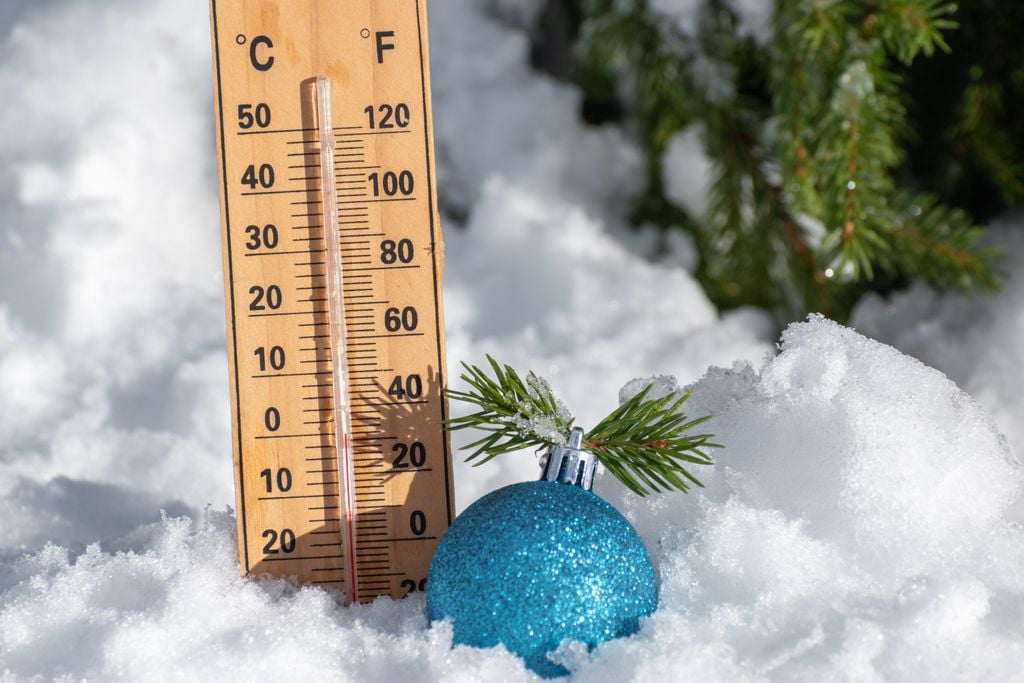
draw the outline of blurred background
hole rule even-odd
[[[593,124],[613,123],[625,129],[643,153],[643,188],[630,199],[630,223],[685,233],[696,249],[695,277],[720,310],[751,304],[771,311],[783,322],[815,310],[844,321],[866,292],[890,293],[920,279],[940,289],[992,289],[999,281],[997,256],[980,242],[984,224],[1024,201],[1023,125],[1015,114],[1024,95],[1024,49],[1015,34],[1024,23],[1024,12],[1017,3],[987,1],[959,4],[937,0],[842,2],[727,0],[671,1],[553,0],[544,3],[530,38],[534,67],[582,88],[581,118]],[[707,155],[710,173],[698,174],[684,162],[694,146]]]

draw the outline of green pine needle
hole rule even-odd
[[[687,465],[709,465],[713,462],[705,450],[721,446],[710,441],[713,435],[685,433],[709,418],[690,419],[679,410],[691,394],[673,395],[648,400],[649,386],[609,414],[584,437],[584,448],[594,453],[604,466],[626,486],[639,495],[673,489],[685,492],[702,483],[687,469]],[[446,426],[451,430],[475,428],[488,434],[463,447],[473,451],[466,459],[479,465],[499,455],[532,447],[543,447],[564,444],[568,439],[574,419],[552,392],[546,381],[531,372],[523,379],[514,369],[487,356],[493,378],[480,368],[463,363],[464,373],[460,376],[470,387],[470,391],[446,391],[449,398],[475,405],[480,409],[471,414],[449,420]]]
[[[447,397],[479,406],[480,410],[472,414],[448,420],[447,426],[451,431],[473,427],[491,433],[463,448],[476,450],[467,457],[467,462],[483,457],[475,464],[481,464],[501,454],[561,441],[571,430],[574,419],[553,394],[547,382],[530,372],[524,381],[514,369],[507,365],[502,365],[488,355],[487,359],[495,376],[491,378],[480,368],[463,363],[465,371],[460,377],[473,389],[468,392],[448,390]]]
[[[687,492],[694,485],[703,487],[702,483],[686,468],[686,464],[710,465],[714,462],[704,450],[721,446],[710,441],[711,434],[685,434],[692,428],[706,421],[709,417],[691,419],[679,410],[691,394],[670,394],[658,399],[647,399],[650,385],[623,404],[604,419],[586,435],[584,443],[587,449],[595,453],[605,467],[629,488],[640,495],[646,495],[650,489],[656,492],[675,489]]]

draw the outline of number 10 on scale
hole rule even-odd
[[[449,444],[441,426],[447,409],[443,396],[445,370],[440,289],[443,253],[435,192],[425,7],[423,2],[211,0],[217,124],[240,559],[243,573],[295,577],[301,582],[341,588],[349,599],[365,600],[422,589],[436,542],[451,521],[454,507]]]

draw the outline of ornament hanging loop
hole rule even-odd
[[[592,489],[594,480],[597,472],[598,458],[592,453],[582,449],[584,432],[580,427],[573,427],[567,444],[550,447],[541,480],[553,481],[576,486],[588,491]]]

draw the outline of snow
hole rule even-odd
[[[854,314],[853,323],[860,330],[944,371],[949,377],[983,404],[1018,455],[1024,453],[1024,396],[1019,389],[1024,372],[1024,260],[1024,238],[1021,234],[1021,216],[1012,216],[993,224],[990,238],[992,243],[1006,250],[1006,259],[1001,267],[1009,275],[998,296],[979,305],[978,301],[960,296],[940,294],[923,286],[917,286],[886,301],[878,297],[871,297],[862,302]],[[1018,519],[1024,522],[1024,505],[1021,505]]]
[[[671,20],[674,28],[681,34],[688,37],[693,37],[697,35],[699,28],[699,20],[705,4],[705,0],[651,0],[649,7],[651,12],[662,15],[666,19]]]
[[[738,18],[737,33],[741,36],[748,36],[761,46],[767,45],[772,36],[772,23],[774,12],[774,3],[761,0],[727,0],[727,5]]]
[[[666,198],[685,209],[698,221],[707,219],[708,197],[714,178],[715,167],[713,162],[704,151],[704,136],[703,127],[699,125],[692,125],[677,132],[669,138],[661,160],[664,177],[664,190]]]
[[[749,37],[762,46],[767,45],[771,37],[774,3],[764,0],[726,0],[725,4],[737,19],[736,31],[740,37]],[[705,11],[708,4],[705,0],[650,0],[647,4],[648,9],[671,21],[672,25],[679,33],[688,38],[696,37],[699,33],[701,13]]]
[[[1015,216],[993,237],[1008,248],[1010,278],[1002,295],[980,302],[915,288],[888,301],[868,300],[855,312],[854,327],[932,365],[817,317],[788,327],[776,356],[771,320],[755,310],[718,314],[680,263],[692,265],[692,246],[678,239],[666,260],[650,259],[651,233],[629,233],[624,218],[641,169],[639,154],[619,130],[579,122],[580,93],[530,70],[525,26],[541,4],[490,0],[433,0],[430,17],[439,169],[447,243],[446,302],[449,366],[494,358],[546,378],[582,426],[591,426],[627,395],[656,378],[657,392],[693,389],[687,413],[715,416],[706,426],[724,444],[698,493],[637,498],[606,476],[596,488],[636,523],[659,569],[662,603],[637,635],[587,652],[568,642],[559,653],[575,680],[787,680],[1007,680],[1019,678],[1024,646],[1024,543],[1020,507],[1024,359],[1024,242]],[[398,680],[534,680],[504,649],[452,648],[450,627],[426,622],[422,597],[342,608],[330,592],[238,578],[233,503],[206,3],[122,0],[14,0],[0,9],[0,89],[9,96],[0,114],[0,425],[0,680]],[[455,466],[459,509],[495,487],[538,475],[534,454],[507,455],[483,467]],[[692,131],[671,146],[677,184],[708,164]]]
[[[662,602],[644,635],[655,658],[668,658],[680,645],[660,629],[687,633],[686,648],[717,659],[740,679],[833,680],[844,675],[863,680],[1008,680],[1019,668],[1024,649],[1024,579],[1018,569],[1024,557],[1024,533],[1005,519],[1009,506],[1023,492],[1024,472],[983,408],[938,371],[830,321],[816,318],[789,327],[783,336],[781,353],[757,371],[745,365],[713,370],[693,386],[688,412],[715,415],[705,427],[727,445],[701,496],[666,496],[650,501],[627,494],[617,501],[631,516],[661,564]],[[624,675],[641,681],[655,671],[640,666]],[[663,377],[657,385],[663,393],[677,388]]]

